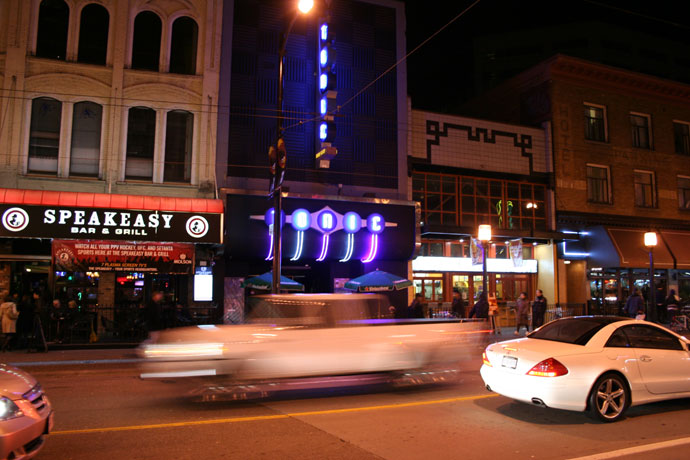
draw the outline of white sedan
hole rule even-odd
[[[550,322],[523,338],[492,344],[484,351],[481,375],[488,390],[516,400],[540,406],[576,411],[589,411],[598,419],[608,422],[619,420],[630,406],[669,399],[690,397],[690,341],[656,324],[627,318],[589,316],[565,318]]]

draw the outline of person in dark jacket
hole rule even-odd
[[[547,299],[543,296],[543,292],[541,289],[537,289],[536,293],[536,297],[532,303],[532,324],[533,330],[543,325],[544,321],[544,317],[546,312],[547,306]]]
[[[637,315],[637,314],[644,311],[643,299],[641,297],[637,288],[635,288],[631,296],[627,299],[626,304],[624,310],[626,314],[634,319]]]
[[[460,292],[456,288],[453,291],[453,299],[451,309],[454,316],[458,318],[464,318],[465,314],[465,308],[464,301]]]
[[[422,294],[415,294],[415,298],[408,308],[408,318],[424,318],[424,298]]]
[[[486,293],[482,292],[479,296],[479,298],[472,308],[469,315],[470,318],[476,317],[477,318],[488,318],[489,309],[489,305]]]
[[[526,292],[522,292],[516,301],[516,328],[515,335],[520,335],[521,326],[525,326],[526,332],[529,332],[529,314],[530,304],[527,298]]]

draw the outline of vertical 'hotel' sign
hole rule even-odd
[[[328,168],[332,159],[336,156],[337,150],[333,145],[336,133],[335,118],[337,96],[335,36],[331,22],[330,7],[330,1],[326,1],[328,9],[324,18],[319,21],[318,42],[318,61],[319,65],[318,80],[318,105],[317,109],[321,117],[317,131],[321,149],[316,155],[317,167]]]

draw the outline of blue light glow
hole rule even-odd
[[[326,89],[328,85],[328,75],[325,73],[321,73],[319,79],[319,87],[321,91],[326,90]]]
[[[269,231],[270,239],[269,249],[267,257],[265,259],[266,261],[273,260],[273,232],[271,231]]]
[[[385,227],[385,221],[383,217],[379,214],[375,213],[376,214],[371,214],[368,218],[367,223],[367,227],[370,232],[374,234],[378,234],[382,233]]]
[[[328,134],[328,128],[327,123],[324,122],[319,125],[319,137],[321,141],[323,141],[327,138]]]
[[[349,232],[347,242],[347,247],[345,256],[341,259],[340,258],[339,262],[348,262],[351,258],[353,254],[354,246],[354,234]]]
[[[357,232],[361,229],[362,225],[362,220],[360,216],[355,212],[347,212],[343,218],[343,227],[345,232],[348,233],[353,234]]]
[[[311,214],[305,209],[301,208],[296,210],[292,213],[292,225],[295,230],[299,231],[303,231],[307,229],[311,226]]]
[[[318,214],[317,222],[319,227],[323,232],[328,233],[334,230],[336,226],[337,222],[337,218],[333,212],[328,210],[325,210]]]
[[[294,261],[296,261],[300,259],[302,254],[303,248],[304,236],[304,232],[302,231],[298,231],[297,234],[297,243],[295,253],[291,259],[289,260]]]
[[[324,47],[320,52],[320,63],[322,67],[326,65],[328,61],[328,49]]]
[[[323,261],[327,257],[329,242],[329,234],[324,234],[322,240],[322,245],[320,257],[315,260],[318,261]]]
[[[378,234],[374,233],[371,236],[370,248],[368,256],[364,259],[362,259],[363,264],[364,263],[368,263],[374,260],[376,256],[378,248]]]
[[[320,39],[323,41],[327,40],[328,36],[328,24],[325,24],[325,23],[320,26]]]
[[[325,97],[320,100],[320,111],[321,115],[325,115],[327,112],[327,97],[326,99]]]

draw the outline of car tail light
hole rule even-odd
[[[560,362],[553,358],[549,358],[540,362],[527,372],[527,375],[545,377],[553,377],[562,376],[568,374],[568,369]]]
[[[482,354],[482,360],[484,365],[486,365],[490,367],[492,367],[492,365],[488,359],[486,352],[484,351]]]

